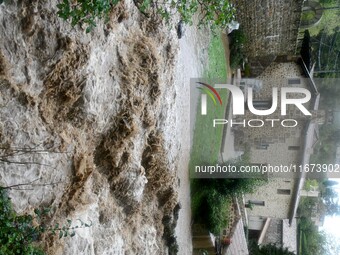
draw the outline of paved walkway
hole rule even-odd
[[[236,227],[235,231],[231,238],[231,243],[228,247],[223,253],[223,255],[249,255],[248,246],[247,248],[247,243],[244,231],[244,227],[242,219],[240,219],[237,224]]]

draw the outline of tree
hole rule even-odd
[[[250,255],[295,255],[294,253],[289,251],[287,248],[279,247],[274,244],[269,244],[260,246],[256,245],[252,245],[250,248]]]
[[[320,0],[318,1],[322,4],[334,4],[339,3],[339,0]]]
[[[319,232],[318,228],[311,219],[306,217],[302,217],[299,222],[299,228],[301,237],[300,239],[302,243],[301,244],[302,254],[307,255],[325,255],[326,246],[326,242],[327,240],[323,232]]]
[[[334,189],[330,187],[326,187],[325,191],[322,193],[322,197],[326,210],[326,214],[329,215],[340,215],[340,209],[338,193]]]
[[[339,182],[332,180],[325,180],[324,182],[323,180],[323,185],[326,187],[331,187],[339,184],[337,183]],[[338,129],[336,132],[337,136],[339,132],[339,131]],[[340,137],[340,134],[339,135]]]
[[[328,34],[323,30],[320,31],[318,35],[311,38],[312,54],[314,60],[316,64],[314,74],[319,77],[326,78],[334,78],[339,77],[340,71],[340,32],[338,26],[332,34]]]

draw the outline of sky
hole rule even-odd
[[[323,227],[320,229],[339,238],[340,240],[340,216],[326,216],[325,219]],[[330,179],[328,180],[333,180],[338,182],[338,185],[337,185],[333,187],[338,193],[339,196],[340,192],[340,179]]]

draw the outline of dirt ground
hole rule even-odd
[[[76,225],[77,219],[92,223],[91,227],[78,229],[76,237],[61,239],[49,234],[45,235],[41,243],[50,254],[174,254],[178,243],[179,254],[191,254],[190,201],[189,182],[187,169],[190,151],[189,78],[200,76],[207,58],[208,33],[187,27],[184,38],[178,40],[174,27],[178,21],[174,16],[172,28],[156,19],[148,19],[139,13],[132,1],[123,1],[111,12],[109,24],[98,23],[96,28],[88,35],[79,27],[73,27],[56,16],[56,1],[22,1],[9,1],[0,5],[0,157],[7,160],[0,162],[0,185],[6,186],[29,183],[24,190],[11,190],[10,194],[15,210],[20,213],[32,213],[33,208],[52,208],[47,224],[63,223],[68,218]]]
[[[176,66],[175,78],[176,94],[176,110],[178,119],[176,128],[177,132],[176,135],[180,142],[180,151],[178,171],[178,175],[180,179],[179,198],[182,208],[179,213],[179,217],[176,229],[177,239],[179,246],[179,254],[187,255],[192,254],[191,219],[190,194],[190,185],[189,180],[188,165],[190,157],[190,151],[194,125],[194,115],[189,115],[190,103],[196,104],[198,95],[189,95],[189,86],[190,78],[197,78],[202,76],[203,70],[208,60],[208,53],[209,33],[204,30],[198,30],[193,27],[186,29],[185,37],[180,40],[178,58]]]

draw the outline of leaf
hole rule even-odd
[[[61,230],[59,233],[59,238],[60,240],[63,236],[63,232]]]
[[[40,210],[36,208],[35,210],[34,208],[34,213],[38,216],[42,215],[41,214],[41,211]]]

